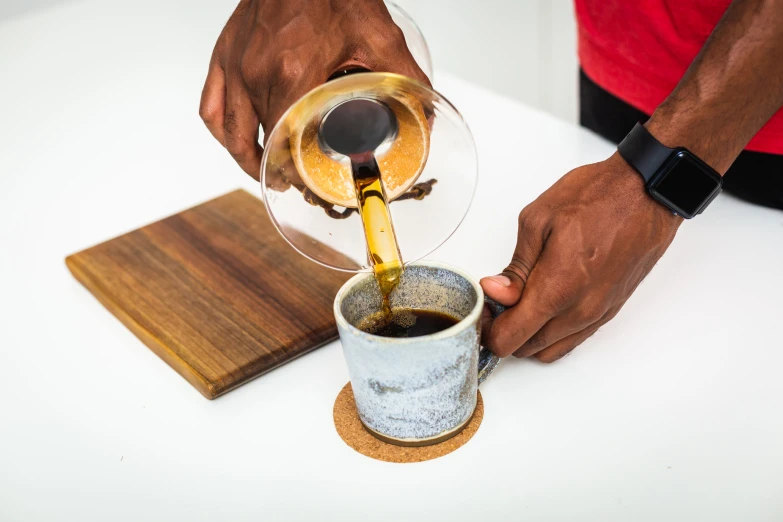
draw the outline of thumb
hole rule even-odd
[[[500,274],[482,278],[480,283],[486,295],[492,299],[507,307],[516,305],[519,301],[528,279],[543,250],[544,244],[544,227],[534,227],[530,225],[533,220],[527,218],[528,213],[525,209],[520,215],[517,243],[510,263]]]
[[[509,307],[514,305],[519,301],[525,284],[517,278],[512,279],[504,272],[497,275],[482,278],[480,282],[485,294],[490,298],[505,306]]]

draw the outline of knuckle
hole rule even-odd
[[[393,58],[401,49],[406,48],[405,39],[401,29],[395,24],[391,22],[383,25],[383,31],[374,30],[363,32],[361,39],[367,47],[375,53],[381,55],[390,53]]]
[[[277,83],[284,85],[290,85],[296,82],[299,78],[303,76],[304,70],[304,65],[300,59],[291,52],[286,52],[281,54],[276,69],[276,77]]]
[[[219,107],[203,99],[202,100],[199,107],[199,115],[203,122],[208,126],[212,125],[218,121],[220,116],[219,112]]]
[[[551,364],[563,356],[560,353],[552,351],[548,351],[540,352],[533,355],[538,361],[547,364]]]
[[[574,313],[576,321],[583,327],[588,326],[597,322],[603,317],[605,312],[603,308],[589,304],[578,306]]]
[[[259,83],[259,79],[261,75],[261,69],[259,61],[256,56],[251,53],[245,53],[240,60],[239,69],[242,79],[247,86],[255,85]]]
[[[242,136],[232,136],[231,138],[227,138],[226,143],[226,148],[233,157],[237,159],[247,158],[252,155],[254,148],[249,140],[244,139]]]
[[[537,353],[548,345],[545,337],[542,331],[540,331],[537,333],[527,341],[523,347],[525,349],[521,351],[526,354]]]
[[[224,123],[224,129],[227,135],[227,137],[234,138],[238,127],[237,117],[235,111],[231,110],[225,114]]]
[[[559,349],[545,350],[534,355],[535,358],[539,361],[546,364],[550,364],[559,360],[565,357],[571,353],[576,346],[575,344],[571,344]]]
[[[604,314],[600,320],[599,327],[607,323],[616,317],[623,305],[618,305],[608,311]]]
[[[538,211],[534,205],[528,205],[522,210],[518,216],[518,220],[519,230],[531,232],[540,230],[544,228],[546,221],[545,213],[539,210]]]
[[[507,328],[500,328],[492,327],[487,343],[494,353],[500,357],[507,357],[516,351],[518,347],[514,343],[511,333]]]
[[[575,291],[572,286],[553,278],[550,282],[547,294],[545,298],[539,300],[539,312],[551,314],[556,314],[565,310],[571,306],[575,299]]]
[[[527,229],[531,220],[531,214],[530,207],[528,206],[521,210],[518,216],[518,225],[520,230]]]
[[[526,283],[530,274],[532,267],[531,263],[523,259],[515,253],[506,269],[507,272],[513,273],[519,277],[524,283]]]
[[[559,360],[571,354],[574,349],[583,341],[581,340],[573,340],[569,341],[565,341],[558,343],[547,349],[533,355],[539,361],[546,364],[550,364]]]
[[[387,49],[394,51],[401,51],[407,49],[406,41],[403,32],[396,24],[392,24],[391,28],[383,42],[383,46]]]
[[[227,130],[226,135],[226,148],[233,157],[238,158],[245,158],[251,156],[255,150],[255,139],[241,132],[237,132],[229,133]]]

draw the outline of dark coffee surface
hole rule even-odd
[[[458,323],[459,319],[436,311],[412,309],[393,309],[390,318],[381,311],[362,320],[357,327],[368,333],[384,337],[402,338],[428,335],[442,331]]]

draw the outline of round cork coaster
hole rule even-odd
[[[484,409],[481,393],[478,392],[476,408],[473,416],[466,427],[457,435],[443,442],[429,446],[415,447],[402,447],[383,442],[372,435],[365,429],[360,420],[356,408],[350,381],[344,387],[338,395],[334,405],[333,415],[336,429],[339,435],[347,445],[363,455],[386,462],[405,463],[421,462],[434,459],[451,453],[469,441],[477,431],[483,418]]]

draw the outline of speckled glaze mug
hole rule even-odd
[[[360,420],[368,431],[383,441],[403,446],[421,446],[441,442],[457,434],[469,423],[476,406],[478,385],[498,366],[499,358],[480,346],[481,318],[485,297],[478,282],[461,270],[441,263],[422,262],[407,266],[398,288],[391,294],[391,306],[440,312],[461,319],[456,325],[430,335],[406,338],[390,338],[369,334],[356,327],[363,319],[380,310],[381,296],[372,274],[360,274],[349,280],[336,295],[334,311]],[[503,306],[486,299],[495,316],[503,311]]]

